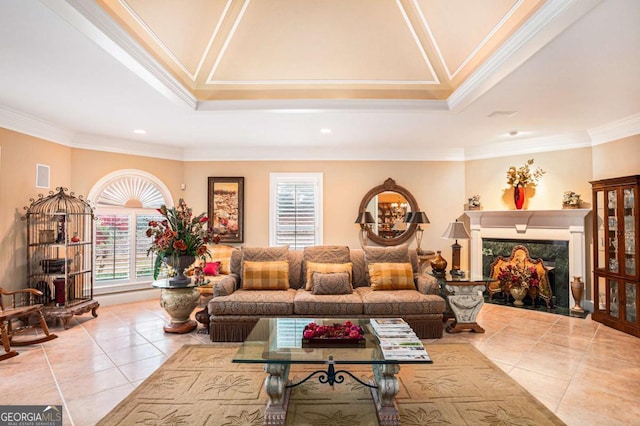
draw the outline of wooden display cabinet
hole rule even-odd
[[[594,285],[594,309],[592,319],[627,333],[640,337],[640,319],[638,313],[638,307],[640,303],[640,279],[638,260],[640,253],[637,230],[640,228],[639,201],[640,175],[595,181],[591,182],[593,191]]]
[[[46,319],[62,320],[65,329],[69,327],[69,322],[73,315],[79,315],[91,311],[95,318],[99,303],[93,299],[94,276],[93,271],[93,242],[94,216],[92,207],[80,197],[75,197],[73,193],[66,194],[67,188],[58,187],[56,192],[51,191],[45,198],[41,193],[37,199],[32,199],[24,219],[27,223],[27,287],[39,289],[44,294],[36,302],[44,304],[43,313]]]

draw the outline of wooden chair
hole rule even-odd
[[[34,296],[43,296],[42,292],[38,290],[30,288],[14,291],[6,291],[0,287],[0,333],[5,354],[0,355],[0,361],[19,355],[18,352],[11,350],[11,345],[20,346],[41,343],[57,338],[57,335],[50,333],[42,311],[43,304],[33,304]],[[40,326],[45,336],[31,338],[27,339],[13,340],[14,336],[34,328],[29,321],[34,316],[38,317]],[[10,296],[12,300],[11,306],[5,309],[3,301],[3,296]],[[14,327],[16,321],[20,322],[17,327]]]

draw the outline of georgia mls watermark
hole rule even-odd
[[[62,405],[7,405],[0,405],[0,426],[62,426]]]

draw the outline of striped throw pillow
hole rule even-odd
[[[352,262],[342,263],[326,263],[306,262],[306,284],[305,289],[311,292],[312,288],[312,276],[314,272],[325,273],[329,273],[348,272],[349,276],[349,282],[352,282]]]
[[[372,290],[395,290],[416,289],[414,282],[412,265],[409,263],[373,263],[368,265],[368,269],[370,280]]]
[[[289,266],[287,261],[278,261],[262,262],[244,261],[242,271],[242,288],[246,290],[285,290],[289,288]]]

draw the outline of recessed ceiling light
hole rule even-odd
[[[332,130],[329,128],[322,128],[321,127],[320,132],[324,134],[328,134],[332,133]]]
[[[518,135],[519,132],[516,130],[511,130],[513,131],[509,131],[508,133],[510,136],[514,136]]]
[[[506,118],[513,118],[518,115],[518,111],[494,111],[488,115],[488,117],[495,118],[501,118],[499,117]]]
[[[141,134],[139,135],[146,134],[146,131],[143,129],[135,129],[133,132],[136,134]]]

